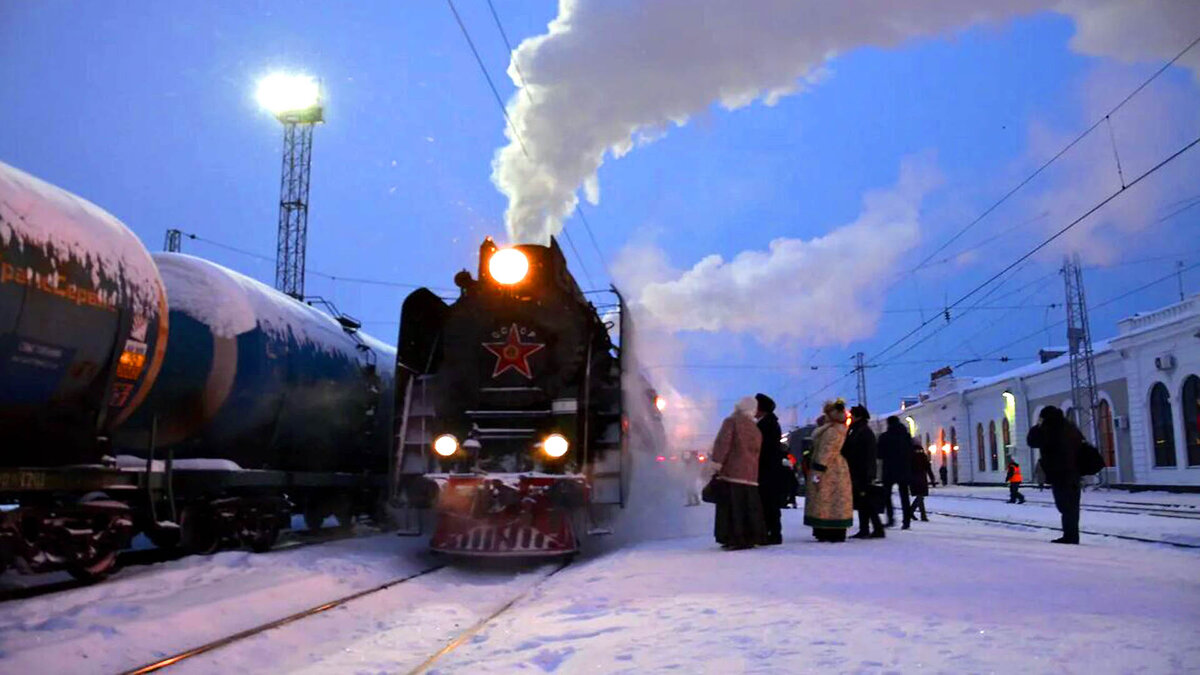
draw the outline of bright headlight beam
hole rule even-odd
[[[529,261],[525,254],[519,250],[512,248],[497,250],[489,259],[488,266],[489,275],[497,282],[504,285],[516,284],[525,278],[529,270]]]
[[[434,450],[440,457],[449,457],[457,452],[459,445],[458,441],[452,434],[443,434],[435,439],[434,444]]]
[[[273,73],[261,79],[258,83],[256,98],[261,106],[275,115],[312,109],[320,103],[320,90],[318,82],[310,76],[299,74]]]
[[[559,458],[566,454],[569,448],[569,443],[565,437],[560,434],[555,433],[548,436],[543,442],[543,450],[545,454],[552,458]]]

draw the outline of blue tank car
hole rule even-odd
[[[394,349],[315,309],[250,278],[206,260],[175,253],[157,253],[152,255],[166,284],[172,335],[157,382],[121,435],[123,448],[134,455],[147,445],[152,422],[157,418],[155,443],[160,454],[170,449],[176,459],[224,459],[244,469],[308,472],[385,472],[391,421]]]

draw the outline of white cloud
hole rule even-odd
[[[667,331],[728,331],[751,334],[766,342],[788,339],[814,345],[837,344],[868,336],[874,331],[885,289],[909,260],[904,259],[920,240],[920,207],[925,196],[940,182],[940,175],[930,158],[911,158],[904,160],[896,186],[864,195],[862,212],[855,221],[811,240],[781,238],[771,241],[767,250],[743,251],[727,262],[719,255],[708,256],[683,273],[672,273],[660,250],[642,246],[625,248],[613,269],[617,280],[631,290],[637,305],[658,328]]]

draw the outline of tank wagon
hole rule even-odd
[[[481,245],[477,277],[464,270],[454,277],[461,295],[449,305],[426,288],[410,293],[402,308],[397,376],[397,492],[404,505],[434,508],[436,516],[431,546],[435,551],[472,556],[566,556],[579,550],[581,529],[594,533],[608,532],[613,518],[629,497],[632,438],[662,443],[661,419],[653,403],[655,394],[632,367],[632,355],[615,342],[609,331],[619,329],[628,346],[629,320],[618,293],[605,319],[579,288],[557,243],[500,248],[489,238]]]
[[[150,255],[132,232],[101,208],[12,167],[0,163],[0,480],[0,558],[0,566],[33,573],[64,568],[80,578],[100,578],[114,568],[117,554],[140,531],[160,544],[184,543],[194,551],[210,551],[233,540],[259,549],[270,545],[295,511],[314,526],[332,514],[345,523],[353,514],[373,509],[387,484],[395,350],[359,332],[356,321],[335,318],[214,263],[176,254]]]

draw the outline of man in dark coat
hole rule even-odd
[[[776,405],[772,399],[764,394],[760,393],[755,396],[757,403],[757,425],[762,437],[761,450],[759,456],[759,477],[758,486],[764,517],[766,535],[762,545],[775,545],[782,544],[781,522],[781,509],[787,499],[788,481],[784,471],[786,457],[781,444],[782,431],[778,419],[774,412]]]
[[[848,464],[851,478],[855,508],[859,511],[859,531],[851,538],[885,538],[883,526],[871,493],[872,485],[876,475],[877,449],[875,435],[868,426],[869,414],[865,406],[857,405],[851,409],[851,424],[843,446],[842,453]]]
[[[909,487],[911,481],[912,465],[913,440],[908,430],[901,422],[897,416],[888,416],[887,421],[887,428],[878,438],[878,448],[882,461],[882,480],[886,497],[887,527],[894,526],[894,511],[891,498],[893,485],[898,486],[902,510],[902,529],[910,529],[912,514],[910,502]]]
[[[942,487],[948,485],[948,469],[945,463],[945,459],[943,455],[943,462],[938,471],[940,478]]]
[[[924,500],[929,493],[929,486],[936,482],[931,467],[929,456],[922,444],[914,438],[912,448],[911,489],[913,497],[913,502],[911,508],[913,515],[920,511],[920,520],[924,522],[928,521]]]
[[[1085,439],[1076,426],[1065,418],[1062,410],[1055,406],[1046,406],[1039,415],[1039,423],[1030,429],[1027,440],[1030,447],[1041,449],[1041,460],[1046,479],[1051,485],[1055,504],[1061,515],[1063,535],[1052,543],[1078,544],[1081,489],[1077,457]]]

